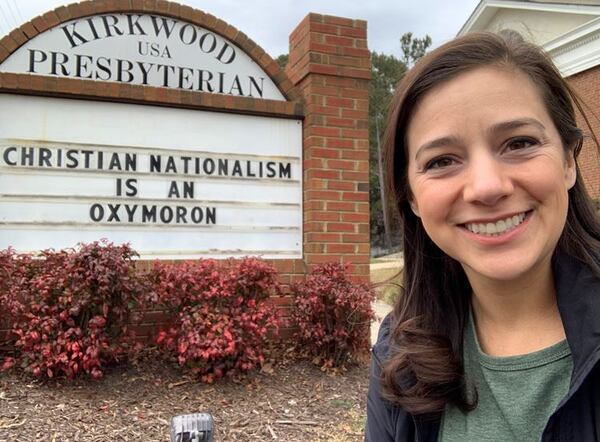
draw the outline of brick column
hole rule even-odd
[[[298,26],[290,36],[289,62],[286,71],[305,103],[306,117],[304,123],[304,260],[309,265],[330,261],[351,262],[356,279],[369,281],[369,188],[368,92],[370,77],[370,53],[367,47],[365,21],[342,18],[311,13]]]

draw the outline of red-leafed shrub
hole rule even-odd
[[[16,355],[14,363],[37,377],[51,377],[62,375],[72,378],[84,373],[96,378],[102,376],[105,367],[126,355],[132,344],[127,326],[133,307],[146,288],[135,270],[132,258],[135,254],[128,245],[116,246],[104,241],[81,245],[77,248],[59,251],[47,250],[34,257],[24,254],[16,255],[9,251],[2,252],[0,259],[0,273],[10,273],[6,284],[0,285],[2,309],[8,311]],[[9,359],[5,364],[5,368],[13,362]]]
[[[371,304],[374,299],[374,292],[366,285],[352,282],[347,275],[348,267],[338,263],[329,263],[315,267],[304,282],[291,285],[291,291],[295,306],[291,314],[292,325],[298,329],[295,335],[299,345],[321,365],[328,368],[343,366],[356,356],[369,349],[369,326],[374,317]]]
[[[249,258],[221,263],[211,259],[172,264],[157,263],[153,269],[155,299],[170,310],[174,319],[171,327],[160,332],[156,342],[174,354],[180,364],[188,367],[205,382],[211,382],[216,378],[248,371],[261,365],[265,357],[265,347],[269,332],[276,334],[280,325],[279,314],[269,298],[280,293],[276,270],[261,260]]]

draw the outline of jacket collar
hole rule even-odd
[[[585,264],[575,258],[562,254],[556,253],[553,262],[553,270],[557,295],[557,301],[566,335],[572,354],[574,367],[571,385],[576,388],[589,372],[600,358],[600,306],[600,278]]]

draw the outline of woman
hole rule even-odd
[[[374,349],[367,410],[366,440],[374,442],[399,441],[583,441],[600,440],[600,225],[584,188],[576,160],[582,145],[582,132],[576,125],[574,105],[584,114],[571,89],[542,51],[510,32],[500,35],[477,33],[458,38],[426,55],[400,82],[392,106],[386,139],[388,180],[404,224],[404,291],[392,313],[383,323]]]

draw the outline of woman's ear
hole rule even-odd
[[[571,189],[575,185],[577,174],[576,162],[574,157],[574,153],[573,149],[568,149],[566,152],[565,178],[565,182],[567,189]]]
[[[419,217],[420,217],[419,208],[418,210],[418,205],[412,196],[409,198],[409,202],[411,209],[416,216]]]

